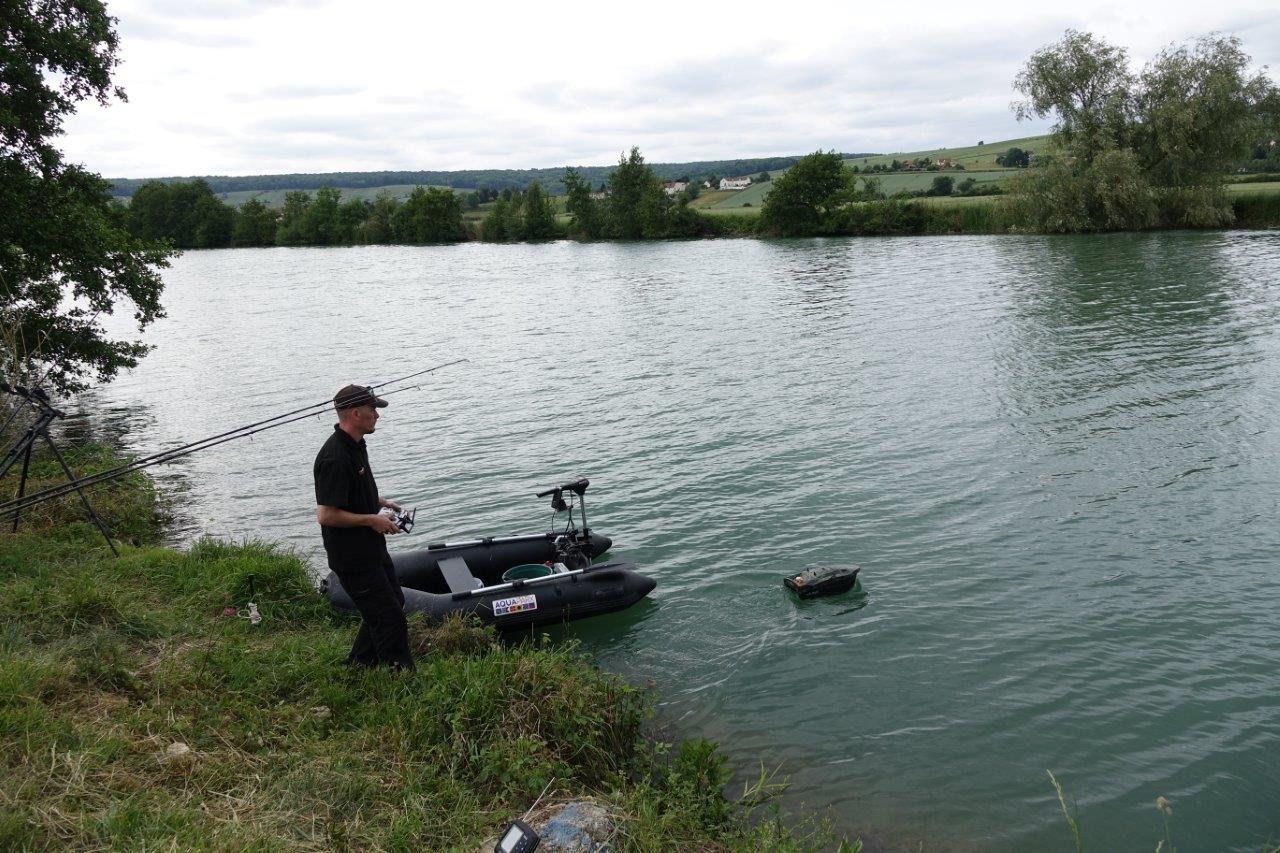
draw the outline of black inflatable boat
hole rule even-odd
[[[470,613],[505,631],[572,620],[627,609],[653,590],[657,582],[639,573],[633,564],[624,561],[592,562],[611,548],[612,540],[588,528],[583,497],[589,481],[583,479],[539,493],[539,497],[551,496],[554,510],[568,512],[569,521],[562,529],[548,533],[433,544],[425,549],[393,555],[393,562],[405,595],[405,613],[423,613],[434,622],[454,612]],[[332,571],[321,583],[321,590],[336,609],[354,612],[354,604]],[[574,496],[582,506],[582,528],[577,527],[572,517]],[[570,504],[563,501],[565,492],[570,492]]]

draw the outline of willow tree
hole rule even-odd
[[[1276,87],[1262,72],[1249,72],[1250,60],[1236,37],[1206,36],[1187,46],[1170,46],[1134,74],[1125,51],[1089,34],[1069,30],[1061,41],[1034,53],[1013,83],[1026,99],[1013,105],[1019,119],[1055,117],[1050,150],[1037,157],[1037,167],[1016,185],[1025,217],[1037,228],[1050,231],[1110,230],[1153,226],[1220,226],[1232,221],[1232,208],[1225,191],[1225,176],[1231,165],[1242,157],[1261,126],[1275,128],[1278,113]]]
[[[129,235],[123,208],[110,199],[109,186],[99,175],[64,161],[54,141],[79,102],[90,99],[104,105],[125,95],[111,80],[119,61],[115,21],[98,0],[9,0],[0,16],[0,373],[29,382],[40,376],[57,391],[68,392],[85,389],[92,380],[108,381],[121,369],[135,365],[149,347],[138,341],[110,337],[101,318],[128,307],[139,331],[162,315],[160,268],[171,254],[166,245]]]

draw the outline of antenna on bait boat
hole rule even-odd
[[[309,405],[244,426],[159,452],[79,479],[69,476],[70,482],[24,496],[20,495],[0,504],[0,518],[18,514],[24,509],[67,494],[74,490],[108,481],[141,469],[168,462],[215,446],[318,415],[327,408],[347,400],[329,400]],[[437,365],[421,371],[366,387],[371,391],[429,374],[447,367],[469,361],[464,358]],[[411,384],[380,393],[383,397],[409,390],[420,388],[421,384]],[[346,399],[353,399],[364,394],[363,389]],[[8,470],[6,465],[0,472],[0,478]]]

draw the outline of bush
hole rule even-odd
[[[1040,167],[1014,179],[1015,203],[1019,221],[1034,230],[1049,233],[1091,232],[1149,228],[1158,221],[1158,209],[1154,192],[1144,176],[1132,151],[1112,149],[1098,154],[1091,165],[1081,168],[1062,159],[1046,158]]]

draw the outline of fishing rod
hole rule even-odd
[[[0,518],[15,514],[33,505],[65,495],[76,489],[98,484],[153,465],[163,464],[199,451],[291,423],[319,415],[324,408],[339,405],[364,396],[366,390],[362,389],[344,398],[325,401],[307,406],[193,442],[156,453],[138,460],[12,500],[0,504]],[[366,387],[370,390],[404,382],[469,360],[458,359],[395,379]],[[421,387],[420,385],[407,385],[381,393],[383,397]],[[32,393],[27,389],[18,389],[20,397]]]

